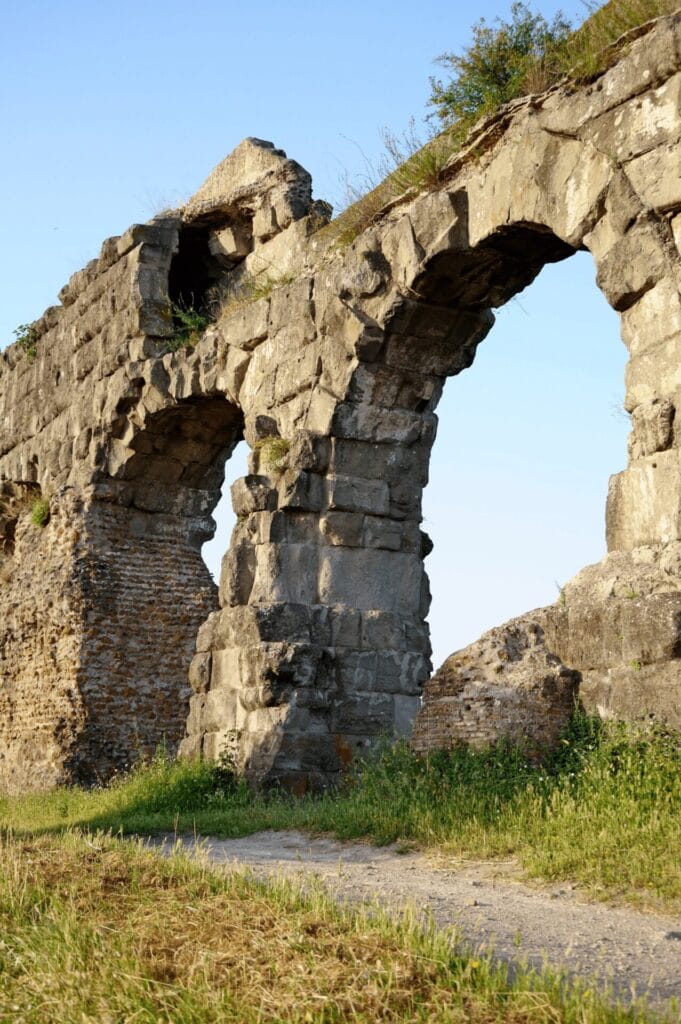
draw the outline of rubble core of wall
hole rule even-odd
[[[529,614],[492,629],[467,648],[451,655],[425,686],[423,709],[417,718],[411,740],[413,750],[420,752],[464,745],[480,749],[496,744],[502,738],[521,748],[528,757],[538,760],[554,748],[574,711],[581,679],[579,672],[568,668],[546,647],[544,628]]]
[[[610,715],[653,714],[679,724],[678,545],[681,541],[681,480],[676,409],[679,402],[681,191],[680,148],[681,15],[661,19],[625,49],[619,62],[590,84],[566,86],[515,102],[478,129],[470,152],[453,157],[438,186],[385,210],[345,249],[331,245],[328,205],[312,199],[310,176],[272,144],[248,138],[220,164],[189,203],[104,242],[100,256],[72,278],[53,307],[35,325],[35,358],[16,344],[0,354],[0,482],[41,488],[54,506],[53,519],[19,555],[24,519],[14,525],[13,583],[0,592],[2,607],[0,689],[6,700],[12,784],[39,788],[58,779],[104,777],[162,741],[188,755],[231,756],[253,782],[278,781],[299,792],[333,783],[350,760],[386,733],[409,734],[431,666],[427,619],[430,597],[424,561],[432,545],[421,527],[421,501],[444,381],[469,367],[495,320],[491,311],[528,285],[545,266],[586,247],[593,253],[600,288],[622,319],[622,336],[630,351],[626,404],[633,417],[628,469],[611,480],[607,512],[608,558],[565,589],[566,602],[538,613],[549,653],[581,676],[580,698]],[[230,489],[238,519],[216,588],[200,560],[200,545],[212,535],[226,461],[243,438],[251,449],[249,472]],[[177,311],[192,309],[210,322],[187,348]],[[32,741],[34,720],[52,736],[47,767]],[[12,702],[19,676],[27,688],[21,719]],[[67,634],[45,613],[62,602]],[[61,693],[70,693],[71,709],[50,703]],[[46,656],[63,645],[70,657]]]

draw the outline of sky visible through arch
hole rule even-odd
[[[436,55],[465,46],[477,17],[507,16],[511,3],[481,2],[474,9],[442,0],[329,3],[263,0],[256,6],[224,0],[116,0],[61,0],[25,0],[4,10],[0,47],[0,100],[4,142],[0,181],[4,246],[0,247],[0,347],[12,340],[12,329],[39,316],[71,274],[97,254],[103,239],[186,199],[219,161],[248,134],[273,141],[312,173],[316,196],[339,204],[347,177],[360,186],[367,169],[380,163],[382,126],[400,134],[413,116],[421,129]],[[604,553],[604,507],[608,475],[624,467],[628,422],[621,409],[625,350],[618,338],[617,318],[596,289],[591,257],[581,254],[544,270],[535,283],[501,311],[472,368],[448,382],[439,410],[440,422],[424,504],[425,527],[437,545],[428,562],[433,594],[431,621],[435,664],[489,626],[556,598],[558,585]],[[213,569],[227,544],[232,520],[223,500],[218,509],[219,533],[207,556]],[[243,444],[227,466],[227,483],[243,473]],[[561,8],[578,22],[584,17],[584,4],[570,1]],[[549,19],[560,5],[547,1],[538,6]]]

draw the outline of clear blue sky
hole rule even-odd
[[[363,174],[365,160],[378,162],[382,125],[401,133],[411,116],[423,121],[434,56],[466,45],[474,19],[507,14],[510,5],[482,2],[473,10],[439,0],[326,3],[262,0],[258,3],[107,0],[26,0],[4,8],[0,41],[0,106],[5,146],[0,171],[4,243],[0,250],[0,345],[10,341],[14,327],[39,316],[71,274],[96,254],[103,239],[191,195],[216,163],[248,134],[271,140],[312,172],[316,196],[338,202],[343,193],[342,178]],[[440,409],[440,426],[425,505],[426,524],[437,546],[429,561],[434,598],[431,619],[436,663],[491,625],[556,597],[556,585],[604,553],[603,514],[608,475],[624,466],[627,421],[615,410],[623,395],[624,348],[618,337],[617,319],[596,289],[591,259],[586,253],[545,271],[534,285],[503,310],[471,369],[448,383]],[[220,503],[220,533],[207,558],[214,569],[231,527],[229,511]],[[584,5],[574,1],[561,6],[570,17],[583,18]],[[236,454],[228,467],[228,481],[243,472]],[[546,2],[540,8],[550,18],[560,5]]]

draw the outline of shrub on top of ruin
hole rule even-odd
[[[39,339],[39,335],[36,327],[32,324],[20,324],[13,332],[15,339],[15,343],[19,345],[25,353],[29,363],[33,362],[37,355],[37,344]]]
[[[483,19],[473,26],[473,42],[459,54],[446,52],[436,60],[452,74],[446,81],[431,77],[430,116],[444,129],[422,146],[403,148],[400,162],[386,168],[384,158],[375,169],[366,161],[365,170],[346,189],[349,203],[333,221],[320,227],[320,235],[329,239],[332,247],[347,247],[391,206],[421,190],[436,187],[450,157],[465,147],[472,127],[479,118],[494,114],[503,104],[518,97],[542,91],[564,78],[580,81],[591,80],[615,63],[625,43],[621,37],[651,20],[675,12],[680,0],[610,0],[602,6],[592,0],[583,0],[589,16],[576,31],[559,11],[550,22],[522,2],[512,3],[510,20],[498,19],[490,26]],[[391,143],[395,137],[383,132],[389,159],[396,154]]]
[[[40,528],[44,528],[50,520],[50,508],[49,499],[45,497],[38,497],[33,502],[31,506],[31,520],[32,524]]]
[[[428,102],[434,109],[434,114],[444,127],[469,126],[481,117],[492,112],[511,99],[544,87],[562,73],[563,57],[571,32],[571,25],[559,11],[550,23],[541,15],[533,13],[525,3],[515,1],[511,7],[511,18],[507,21],[497,18],[492,26],[483,18],[473,26],[473,42],[460,53],[445,52],[436,61],[453,74],[447,81],[431,78],[431,95]]]

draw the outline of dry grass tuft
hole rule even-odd
[[[369,911],[340,910],[319,890],[303,893],[289,883],[263,884],[246,875],[213,873],[177,853],[167,858],[99,835],[92,841],[72,832],[61,837],[19,841],[6,836],[0,846],[0,1021],[47,1023],[63,1022],[200,1024],[204,1022],[385,1022],[429,1021],[483,1024],[605,1024],[653,1020],[643,1009],[631,1012],[608,1007],[592,993],[570,987],[557,976],[520,969],[511,982],[507,970],[485,957],[469,955],[457,946],[453,936],[419,925],[413,915],[393,924],[375,908]]]

